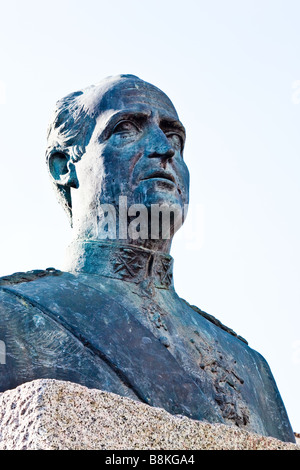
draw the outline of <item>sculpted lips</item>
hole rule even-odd
[[[173,183],[175,183],[175,179],[172,173],[167,172],[163,171],[152,171],[150,174],[150,172],[143,178],[141,178],[142,181],[152,179],[162,179],[170,181]]]

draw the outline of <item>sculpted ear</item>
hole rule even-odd
[[[51,154],[48,161],[49,169],[51,175],[55,183],[60,186],[78,188],[79,184],[76,172],[75,165],[67,154],[58,151]]]

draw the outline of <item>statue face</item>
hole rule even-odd
[[[115,83],[95,105],[95,114],[100,109],[94,131],[82,159],[76,163],[76,172],[80,187],[72,190],[73,225],[87,223],[89,216],[97,218],[97,207],[101,204],[109,204],[118,205],[119,196],[127,196],[127,205],[142,204],[149,208],[153,204],[176,204],[182,207],[188,203],[189,173],[183,158],[183,149],[185,138],[185,131],[179,120],[175,109],[168,97],[155,87],[138,79],[132,79]]]

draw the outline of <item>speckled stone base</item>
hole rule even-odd
[[[44,379],[26,383],[14,389],[0,394],[0,450],[137,450],[285,450],[300,450],[300,446],[282,442],[276,439],[264,437],[224,425],[214,425],[185,418],[173,416],[161,409],[156,408],[110,393],[84,387],[73,383]]]

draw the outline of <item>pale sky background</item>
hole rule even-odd
[[[100,0],[0,0],[0,54],[0,221],[0,276],[15,272],[51,267],[62,268],[65,249],[72,235],[64,213],[58,204],[49,181],[44,160],[46,129],[56,101],[65,95],[115,74],[130,73],[154,84],[166,92],[174,103],[187,130],[185,157],[191,173],[191,205],[187,223],[173,243],[172,255],[175,259],[175,284],[178,294],[214,316],[248,340],[250,346],[260,352],[268,361],[283,399],[294,431],[300,432],[300,219],[300,0],[115,0],[111,2]]]

